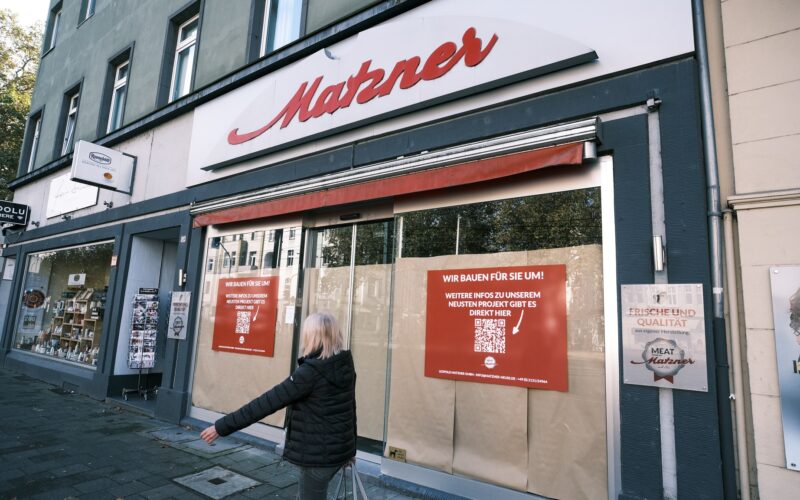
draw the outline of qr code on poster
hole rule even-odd
[[[235,334],[249,334],[250,329],[251,315],[251,311],[237,311]]]
[[[474,323],[475,328],[474,352],[499,353],[506,353],[506,324],[505,319],[498,319],[476,318]]]

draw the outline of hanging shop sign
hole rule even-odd
[[[131,193],[135,162],[135,157],[117,151],[82,140],[77,142],[75,147],[70,175],[70,180],[128,194]]]
[[[566,324],[566,265],[546,265],[428,271],[425,356],[425,376],[432,377],[563,391],[568,391]]]
[[[213,350],[272,357],[274,352],[277,306],[278,277],[261,277],[259,278],[234,278],[220,279],[218,285],[216,311],[212,346]]]
[[[70,180],[71,174],[67,173],[51,180],[49,188],[46,218],[52,218],[61,215],[73,212],[80,209],[96,205],[98,200],[99,188]]]
[[[231,172],[218,170],[301,142],[316,139],[413,112],[428,113],[435,105],[479,94],[481,100],[455,112],[463,112],[521,96],[487,96],[487,91],[524,81],[526,96],[693,52],[692,13],[690,3],[669,1],[609,0],[605,2],[531,2],[527,0],[440,0],[428,3],[318,51],[195,108],[189,152],[187,185],[194,185],[251,168],[264,167],[264,162],[239,165]],[[418,124],[438,119],[442,116],[422,116]],[[655,28],[650,21],[654,17],[663,21]]]
[[[171,293],[171,301],[167,335],[168,338],[182,340],[186,339],[186,333],[188,325],[188,318],[191,299],[191,292],[178,292],[176,291]]]
[[[800,267],[787,267],[770,267],[775,340],[781,407],[786,467],[800,472]]]
[[[629,384],[708,392],[703,289],[702,284],[642,284],[642,285],[621,285],[621,294],[624,382]]]
[[[27,226],[30,215],[30,207],[26,205],[9,202],[0,200],[0,224],[3,224],[17,226]]]

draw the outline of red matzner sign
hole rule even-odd
[[[221,279],[219,283],[212,346],[213,350],[272,357],[274,353],[278,281],[278,277],[265,277],[261,278],[235,278]]]
[[[327,86],[317,94],[324,77],[318,75],[310,86],[308,81],[302,83],[290,100],[278,114],[262,127],[252,131],[240,133],[238,128],[231,130],[227,138],[229,144],[236,145],[253,139],[266,132],[282,119],[280,129],[289,126],[295,117],[301,122],[327,114],[332,114],[340,109],[349,107],[354,101],[358,104],[365,104],[375,98],[388,96],[395,88],[408,89],[420,82],[434,80],[443,76],[452,70],[462,59],[466,67],[473,67],[479,64],[490,54],[498,39],[497,34],[492,34],[485,43],[477,35],[475,27],[469,27],[462,36],[460,46],[451,41],[445,42],[431,52],[423,64],[421,57],[415,56],[396,62],[390,72],[380,67],[371,69],[372,60],[364,61],[357,72],[343,81]]]
[[[432,377],[563,391],[568,391],[566,321],[566,265],[546,265],[428,271],[425,356],[425,376]]]

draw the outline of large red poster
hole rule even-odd
[[[568,391],[566,324],[566,265],[528,266],[428,271],[425,376],[432,377],[563,391]]]
[[[219,284],[212,346],[213,350],[265,356],[273,356],[274,351],[277,305],[278,277],[263,277],[261,278],[230,278],[220,279]]]

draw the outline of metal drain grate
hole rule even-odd
[[[218,466],[193,474],[173,479],[175,482],[209,497],[213,499],[220,499],[227,496],[261,484],[261,483],[250,478],[239,474],[219,466]]]

